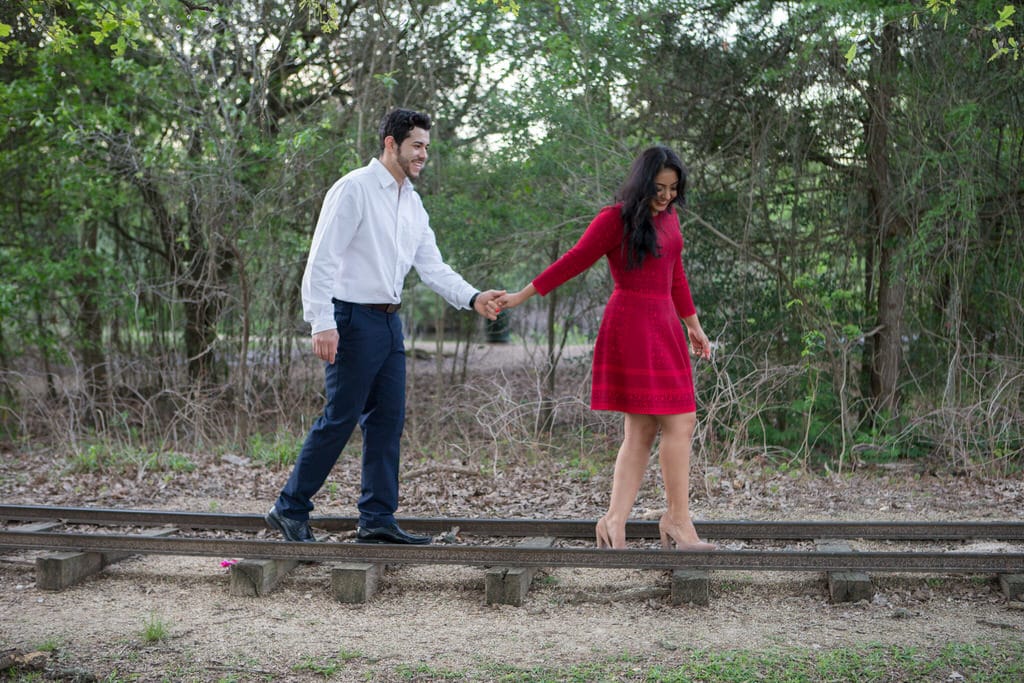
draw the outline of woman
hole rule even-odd
[[[542,296],[589,268],[603,256],[607,256],[615,287],[606,307],[594,348],[591,409],[623,411],[625,436],[616,459],[611,497],[607,513],[598,520],[595,531],[597,547],[625,548],[625,525],[640,488],[653,443],[660,432],[659,456],[668,506],[659,523],[662,548],[670,548],[670,539],[679,550],[714,550],[715,545],[700,541],[689,514],[689,466],[691,442],[696,423],[694,390],[686,336],[679,321],[682,317],[694,355],[710,359],[710,343],[698,320],[681,261],[683,242],[675,206],[685,199],[686,172],[678,156],[666,146],[649,147],[635,160],[614,206],[603,208],[576,244],[522,290],[495,299],[498,310],[516,307],[538,292]]]

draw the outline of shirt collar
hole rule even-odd
[[[382,187],[386,188],[397,183],[394,177],[384,164],[376,157],[370,160],[369,167],[376,177],[380,182]],[[405,178],[402,184],[403,188],[411,186],[412,184],[409,178]]]

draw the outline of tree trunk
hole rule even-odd
[[[544,433],[550,432],[553,426],[554,418],[554,398],[556,390],[556,370],[559,358],[556,324],[556,310],[558,303],[557,290],[549,293],[547,297],[547,348],[546,363],[539,417],[540,430]]]
[[[186,244],[176,241],[175,246],[179,251],[177,263],[184,264],[184,272],[177,274],[186,317],[184,340],[188,363],[188,376],[191,383],[201,386],[218,380],[214,347],[217,336],[216,326],[221,306],[217,288],[223,257],[211,231],[207,228],[201,187],[197,184],[190,187],[187,197],[188,222],[187,226],[189,238]],[[189,158],[198,161],[202,153],[202,132],[195,128],[190,139]]]
[[[108,398],[108,377],[103,340],[104,321],[97,295],[99,288],[95,274],[95,254],[98,238],[98,226],[96,221],[90,221],[85,227],[81,242],[82,268],[77,278],[76,287],[78,292],[79,308],[75,326],[74,342],[81,367],[83,386],[88,412],[95,418],[95,408],[106,403]]]
[[[871,388],[875,413],[898,413],[898,386],[902,356],[902,326],[907,286],[902,267],[902,243],[908,231],[906,219],[896,210],[897,194],[892,176],[890,162],[892,113],[899,67],[899,30],[896,23],[890,22],[883,27],[878,56],[872,70],[873,81],[867,92],[868,115],[865,127],[869,196],[869,204],[874,231],[874,243],[869,246],[869,263],[871,254],[877,255],[877,286],[878,330],[873,341]]]
[[[902,328],[907,286],[899,265],[900,260],[896,248],[882,248],[879,266],[880,284],[878,295],[878,321],[880,329],[877,335],[873,358],[873,376],[872,389],[876,413],[897,414],[899,401],[898,385],[902,360]]]

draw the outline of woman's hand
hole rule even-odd
[[[694,321],[686,324],[692,354],[710,361],[711,355],[711,345],[710,341],[698,322]]]
[[[537,292],[531,283],[518,292],[508,293],[493,300],[489,305],[495,305],[498,312],[507,309],[514,308],[520,305]]]

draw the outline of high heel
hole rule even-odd
[[[602,516],[597,522],[595,528],[596,544],[597,548],[612,547],[610,536],[608,532],[606,519]]]
[[[686,551],[693,551],[698,550],[702,551],[717,550],[716,544],[700,541],[698,537],[697,540],[693,542],[686,541],[683,530],[680,526],[676,525],[672,521],[667,515],[663,515],[659,521],[659,530],[661,545],[662,549],[667,550],[671,549],[669,538],[675,545],[677,550]],[[694,536],[696,539],[696,534],[694,531]]]
[[[604,515],[597,522],[595,528],[596,543],[598,548],[625,548],[625,529],[623,524],[622,529],[617,529],[611,526]]]

